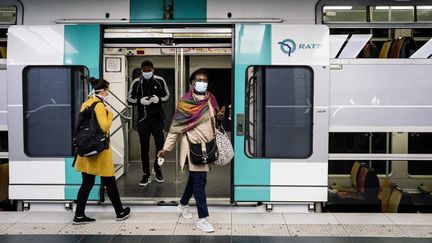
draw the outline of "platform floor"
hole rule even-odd
[[[432,242],[432,214],[377,214],[331,213],[245,213],[235,208],[222,210],[210,210],[209,220],[215,226],[216,232],[208,234],[196,229],[195,224],[197,216],[195,211],[193,219],[183,219],[174,207],[168,207],[171,212],[137,212],[133,209],[131,217],[125,221],[120,222],[114,221],[114,213],[108,212],[88,212],[87,215],[97,219],[96,223],[85,225],[75,226],[71,223],[73,212],[0,212],[0,242],[46,242],[186,242],[339,242]]]

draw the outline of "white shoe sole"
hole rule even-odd
[[[181,214],[183,218],[189,219],[193,218],[193,215],[192,214],[188,215],[185,216],[182,212],[182,211],[178,205],[177,207]]]
[[[138,185],[140,186],[144,186],[142,187],[146,186],[151,183],[151,178],[148,179],[150,180],[146,183],[141,183],[141,181]]]
[[[72,225],[84,225],[94,223],[97,221],[93,221],[91,222],[72,222]]]
[[[123,221],[127,219],[128,217],[129,219],[130,214],[129,214],[123,218],[116,218],[116,221]]]
[[[198,225],[196,227],[204,232],[209,233],[210,233],[214,232],[214,228],[213,230],[206,230],[202,228]]]
[[[157,179],[155,170],[153,168],[152,172],[155,177],[156,182],[161,183],[165,182],[164,181],[164,179],[160,180]]]

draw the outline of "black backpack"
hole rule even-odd
[[[95,107],[100,101],[95,102],[90,106],[85,108],[79,115],[73,138],[73,145],[76,153],[82,157],[86,157],[94,155],[99,153],[109,148],[109,138],[101,129],[97,120],[94,110]]]

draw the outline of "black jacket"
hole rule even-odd
[[[146,118],[150,116],[163,116],[163,112],[161,104],[169,99],[170,94],[167,86],[165,81],[161,76],[154,75],[148,80],[144,79],[142,76],[132,81],[129,91],[127,100],[129,104],[138,106],[138,122],[142,121]],[[154,95],[156,95],[159,99],[159,103],[153,103],[149,105],[145,106],[141,104],[140,99],[147,96],[150,97]]]

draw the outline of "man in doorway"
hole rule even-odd
[[[147,186],[151,181],[149,157],[149,151],[150,135],[153,135],[155,142],[156,152],[163,148],[164,142],[164,112],[161,104],[169,99],[169,91],[165,81],[161,76],[154,75],[154,64],[149,60],[145,60],[141,64],[142,75],[132,81],[128,95],[128,100],[129,104],[136,105],[138,112],[137,127],[139,135],[141,150],[141,158],[142,162],[143,176],[139,183],[140,186]],[[164,179],[162,173],[161,168],[157,162],[157,157],[155,156],[153,171],[155,178],[158,183],[163,183]]]

